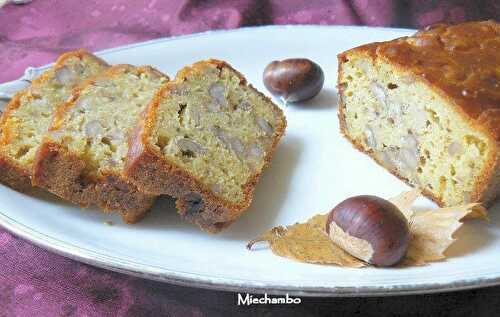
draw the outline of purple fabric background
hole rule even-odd
[[[78,0],[35,0],[31,3],[26,5],[8,5],[0,10],[0,65],[3,69],[0,73],[0,82],[18,78],[27,66],[37,66],[53,61],[61,52],[82,47],[92,50],[97,50],[150,39],[217,29],[236,28],[240,26],[272,24],[361,24],[383,26],[421,27],[431,23],[442,21],[454,22],[486,18],[500,18],[500,0],[412,1],[380,0],[359,0],[347,1],[315,0],[304,1],[296,0],[222,0],[218,1],[170,0],[118,0],[114,1]]]
[[[500,17],[500,4],[499,0],[469,1],[420,1],[364,0],[342,1],[312,0],[306,1],[292,0],[284,1],[274,0],[204,1],[186,0],[172,1],[150,0],[85,1],[79,0],[36,0],[26,5],[7,5],[0,9],[0,82],[17,79],[27,66],[37,66],[53,61],[61,52],[82,47],[97,50],[150,39],[217,29],[226,29],[252,25],[277,24],[361,24],[383,26],[419,27],[432,23],[444,21],[453,22]],[[147,281],[91,267],[50,253],[34,246],[0,229],[0,316],[191,316],[249,314],[271,314],[271,307],[236,309],[234,294],[185,288]],[[372,306],[378,303],[376,299],[368,299],[361,302],[308,299],[301,308],[287,308],[281,311],[284,315],[296,312],[303,316],[313,316],[321,313],[334,312],[340,313],[379,314]],[[394,299],[384,301],[386,310],[408,315],[422,308],[412,303],[429,297],[412,297],[407,305]],[[440,295],[446,300],[437,311],[447,313],[459,312],[468,315],[473,311],[456,303],[446,306],[452,295]],[[469,292],[468,299],[478,297],[497,296],[500,290],[496,289],[493,293]],[[493,314],[491,305],[482,309]],[[335,302],[344,306],[324,306]]]

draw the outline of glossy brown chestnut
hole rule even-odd
[[[410,239],[409,225],[407,219],[395,205],[388,201],[379,197],[366,195],[348,198],[331,210],[326,223],[326,231],[334,241],[352,255],[372,264],[378,266],[391,266],[399,262],[405,255],[407,251]]]
[[[279,61],[272,61],[265,69],[263,75],[263,82],[267,89],[274,95],[282,97],[287,102],[294,102],[307,100],[317,95],[323,86],[324,80],[324,75],[320,66],[309,59],[296,58]]]

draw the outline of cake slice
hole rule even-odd
[[[99,73],[108,66],[104,61],[83,50],[66,53],[60,56],[53,66],[47,70],[31,83],[29,87],[17,93],[7,106],[0,120],[0,182],[20,191],[25,191],[31,188],[32,167],[35,155],[44,134],[47,130],[54,112],[58,105],[64,102],[71,94],[73,87],[84,80]]]
[[[500,125],[500,24],[493,21],[463,23],[456,25],[435,25],[413,35],[387,42],[367,44],[342,53],[338,56],[339,64],[338,86],[340,97],[339,117],[342,132],[358,149],[368,154],[382,166],[411,185],[421,187],[425,194],[442,206],[449,206],[473,202],[491,203],[500,192],[500,161],[499,157]]]
[[[135,67],[128,65],[115,65],[76,89],[70,99],[58,109],[37,153],[34,165],[33,184],[46,189],[62,198],[73,202],[85,207],[94,203],[106,211],[120,211],[125,222],[133,223],[139,220],[154,202],[156,196],[142,193],[122,176],[125,158],[128,151],[127,140],[130,132],[136,124],[141,113],[150,101],[157,89],[168,80],[166,76],[151,67]]]
[[[184,219],[197,225],[206,231],[214,233],[229,225],[250,205],[253,192],[263,169],[269,162],[276,146],[283,134],[286,126],[286,121],[282,111],[267,98],[248,84],[243,76],[226,63],[218,60],[209,60],[196,63],[179,71],[175,80],[164,85],[149,106],[131,139],[125,173],[140,189],[155,194],[166,194],[177,198],[176,206]]]

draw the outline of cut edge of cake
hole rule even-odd
[[[444,91],[440,89],[424,78],[413,73],[401,66],[377,55],[377,46],[386,42],[379,43],[372,43],[360,46],[341,53],[338,56],[339,70],[338,75],[339,111],[338,115],[339,119],[341,132],[352,144],[356,149],[368,155],[378,164],[409,185],[414,187],[418,187],[422,190],[423,194],[431,199],[441,206],[449,206],[442,197],[428,188],[420,186],[404,176],[395,168],[390,168],[380,159],[374,156],[372,151],[364,146],[364,144],[350,135],[347,126],[346,118],[345,89],[345,77],[343,65],[350,57],[363,58],[370,60],[373,65],[380,63],[385,63],[391,66],[395,74],[404,78],[405,76],[409,77],[416,82],[421,84],[444,100],[464,123],[473,130],[481,134],[488,143],[489,148],[488,155],[480,172],[475,179],[475,185],[471,192],[467,194],[462,203],[468,203],[479,202],[487,206],[491,205],[500,194],[500,139],[497,133],[498,127],[493,125],[498,122],[498,116],[494,116],[490,118],[486,116],[482,116],[477,119],[473,118],[465,112],[461,106],[457,104],[456,100]],[[497,113],[490,113],[494,115]]]
[[[166,84],[160,89],[151,103],[145,111],[130,140],[129,153],[126,164],[125,173],[141,190],[157,194],[166,194],[176,198],[176,206],[181,217],[187,221],[197,225],[203,230],[210,233],[217,233],[234,222],[251,203],[254,190],[263,170],[270,162],[274,152],[286,129],[286,119],[281,109],[277,106],[266,96],[247,83],[245,77],[226,62],[214,59],[198,62],[179,71],[174,80]],[[261,169],[250,178],[243,186],[244,199],[239,203],[234,203],[222,198],[186,170],[164,157],[157,149],[152,147],[148,140],[154,127],[155,117],[162,99],[178,84],[182,83],[184,77],[208,64],[216,66],[219,70],[227,68],[238,76],[240,85],[245,85],[271,105],[273,111],[281,117],[280,126],[275,127],[272,144],[264,158],[264,164]],[[193,208],[198,210],[192,212]]]
[[[98,63],[106,67],[109,65],[106,62],[84,49],[79,49],[79,50],[67,52],[58,57],[53,66],[45,71],[31,82],[30,86],[16,93],[7,105],[0,120],[0,134],[4,133],[1,128],[3,127],[11,113],[20,107],[21,98],[29,94],[31,88],[37,85],[45,83],[55,76],[55,72],[65,66],[65,61],[72,57],[76,57],[82,59],[85,57],[93,59]],[[18,191],[25,192],[32,189],[31,176],[32,178],[32,169],[23,166],[6,154],[1,151],[1,144],[0,146],[0,182]],[[4,138],[2,136],[2,142],[4,142]],[[56,109],[57,105],[53,107]]]
[[[136,186],[125,179],[122,174],[109,171],[103,172],[99,179],[86,179],[84,174],[88,164],[78,153],[74,153],[64,145],[50,138],[51,129],[56,125],[59,120],[63,120],[65,113],[74,106],[84,89],[99,80],[110,78],[126,70],[137,71],[138,73],[149,72],[153,73],[168,80],[168,77],[150,66],[137,67],[123,64],[125,65],[114,65],[102,74],[87,81],[75,89],[71,98],[64,104],[59,107],[55,115],[51,127],[38,151],[34,165],[33,180],[34,185],[44,188],[62,198],[85,207],[95,204],[106,212],[117,211],[121,213],[124,222],[131,224],[139,221],[152,206],[156,199],[156,195],[145,193],[139,190]]]

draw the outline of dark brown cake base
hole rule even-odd
[[[106,211],[117,211],[121,213],[125,223],[134,223],[140,220],[151,207],[155,200],[156,196],[145,194],[139,191],[136,186],[126,181],[119,175],[108,174],[97,180],[85,179],[82,175],[86,163],[57,144],[43,143],[39,150],[34,168],[33,184],[48,190],[58,196],[86,208],[93,203]]]

